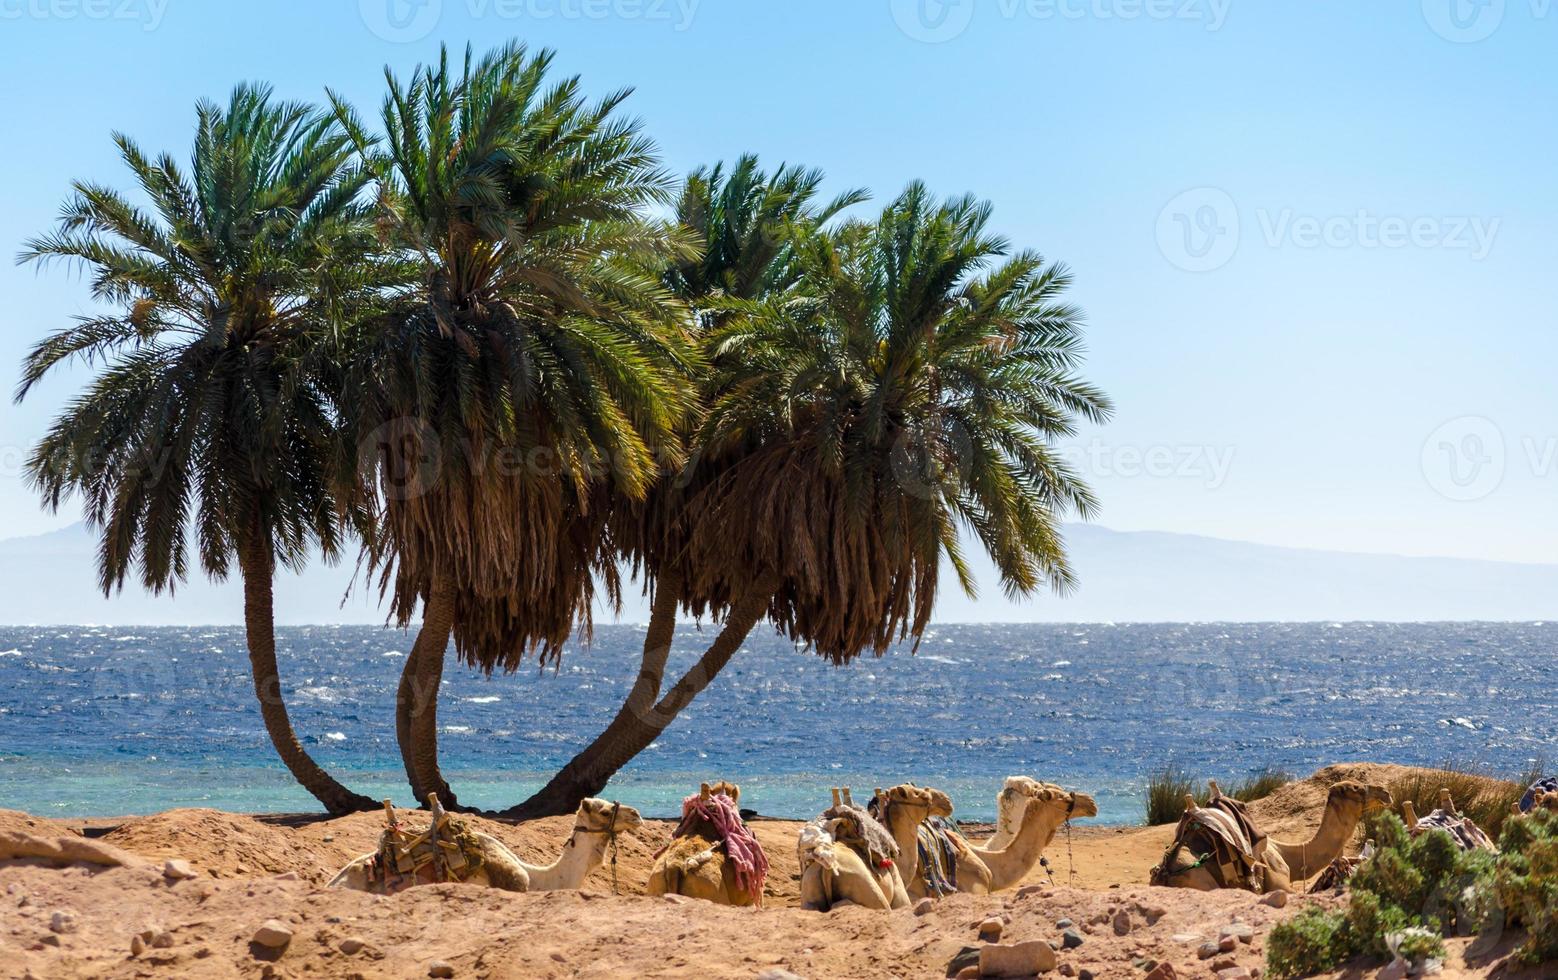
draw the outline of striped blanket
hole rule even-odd
[[[917,829],[917,849],[921,873],[930,894],[940,897],[957,892],[957,879],[956,874],[958,847],[956,838],[960,836],[955,824],[945,818],[933,816],[923,820]]]
[[[1437,809],[1426,816],[1421,817],[1411,831],[1413,837],[1436,830],[1442,830],[1448,833],[1462,851],[1483,850],[1496,851],[1497,848],[1485,832],[1468,818],[1454,814],[1442,809]]]
[[[724,846],[726,855],[732,866],[738,887],[753,898],[755,905],[761,906],[764,886],[769,867],[768,859],[756,837],[743,821],[735,801],[722,793],[716,793],[705,799],[699,794],[693,794],[684,799],[682,819],[672,837],[679,838],[695,831],[703,821],[711,825]]]

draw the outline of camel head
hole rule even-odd
[[[1394,804],[1392,794],[1385,787],[1377,785],[1368,785],[1351,781],[1344,781],[1334,784],[1329,790],[1327,807],[1344,807],[1362,814],[1389,808]]]
[[[944,808],[944,815],[951,815],[951,802],[944,794],[940,794],[936,791],[907,784],[903,784],[884,791],[879,789],[875,795],[882,805],[881,818],[885,824],[887,811],[895,807],[924,811],[915,817],[916,821],[922,820]]]
[[[1037,802],[1041,808],[1055,807],[1065,811],[1070,815],[1061,819],[1078,819],[1098,816],[1096,802],[1086,794],[1068,792],[1058,785],[1043,782],[1024,776],[1013,776],[1006,780],[998,800],[999,819],[1007,833],[1014,836],[1027,811]]]
[[[949,795],[939,790],[931,788],[924,789],[931,796],[931,815],[939,817],[951,817],[954,807]]]
[[[706,782],[700,785],[700,798],[707,799],[714,795],[725,795],[734,803],[739,803],[741,790],[738,785],[727,781],[719,781],[711,784]]]
[[[639,811],[632,807],[600,799],[586,799],[580,804],[576,816],[576,828],[595,833],[634,833],[643,826],[643,820]]]

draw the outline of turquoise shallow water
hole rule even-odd
[[[672,728],[614,781],[608,793],[653,815],[669,815],[700,779],[731,778],[743,784],[743,803],[773,816],[810,817],[825,805],[828,785],[878,786],[910,780],[947,789],[965,819],[989,819],[1002,777],[1020,772],[1094,793],[1104,822],[1137,822],[1146,774],[1169,763],[1228,781],[1269,764],[1304,774],[1332,761],[1363,760],[1434,764],[1452,759],[1517,773],[1536,759],[1558,760],[1558,734],[1551,722],[1558,626],[1545,624],[1214,624],[1210,625],[954,626],[936,628],[921,646],[838,670],[762,631]],[[132,814],[185,805],[278,812],[311,808],[271,753],[252,694],[241,629],[0,628],[0,807],[57,815]],[[561,669],[487,678],[451,664],[440,714],[445,765],[466,803],[499,808],[520,801],[594,734],[620,702],[635,673],[642,632],[635,627],[606,627],[591,648],[571,650]],[[362,792],[407,800],[393,734],[392,699],[408,636],[368,626],[280,630],[282,669],[295,725],[314,755]],[[710,636],[688,627],[679,636],[673,668],[686,665]]]

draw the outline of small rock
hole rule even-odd
[[[1224,953],[1230,953],[1236,949],[1238,942],[1235,936],[1227,934],[1221,935],[1217,944],[1217,951]]]
[[[674,893],[667,893],[662,897],[668,902],[674,904],[687,904],[695,901],[690,897]]]
[[[275,881],[298,881],[298,873],[295,871],[284,871],[280,874],[275,876]]]
[[[1020,900],[1039,895],[1044,891],[1043,887],[1038,885],[1030,885],[1019,889],[1015,894],[1015,897]]]
[[[455,971],[453,965],[443,961],[434,961],[429,964],[427,974],[431,978],[440,978],[440,980],[444,980],[455,977]]]
[[[1061,976],[1070,978],[1075,976],[1075,968],[1069,963],[1063,963],[1058,967],[1058,971]]]
[[[24,893],[19,899],[17,904],[18,908],[27,907],[30,903],[30,897]]]
[[[1056,953],[1046,943],[1032,941],[1013,945],[988,945],[979,951],[978,968],[983,977],[1028,977],[1053,970],[1057,963]]]
[[[49,928],[53,933],[60,934],[76,931],[76,920],[74,912],[67,910],[54,911],[51,917]]]
[[[1243,967],[1237,966],[1216,972],[1219,980],[1253,980],[1252,975],[1249,970]]]
[[[156,934],[151,941],[150,945],[154,948],[161,949],[165,949],[173,947],[174,943],[174,938],[171,932],[163,931]]]
[[[1095,974],[1089,969],[1084,969],[1079,970],[1077,980],[1095,980]]]
[[[61,945],[61,941],[58,935],[51,933],[45,935],[39,940],[43,945],[57,948]]]
[[[362,950],[366,944],[365,941],[357,937],[347,937],[341,941],[338,947],[341,952],[346,955],[354,955]]]
[[[163,866],[163,876],[172,881],[194,879],[198,874],[187,860],[180,859],[168,859]]]
[[[1197,952],[1198,958],[1202,960],[1208,960],[1218,955],[1221,950],[1218,943],[1206,942],[1201,945]]]
[[[146,948],[146,944],[139,934],[131,937],[130,946],[130,953],[132,957],[141,955]]]
[[[253,942],[263,947],[273,949],[281,949],[286,947],[291,941],[293,934],[290,928],[279,920],[269,919],[261,925],[252,938]]]
[[[1203,942],[1204,938],[1200,934],[1184,933],[1173,935],[1171,938],[1174,942],[1184,944],[1190,944]]]
[[[1274,908],[1281,909],[1286,907],[1289,900],[1288,892],[1279,890],[1266,895],[1261,899],[1261,903]]]
[[[1212,964],[1212,970],[1220,975],[1225,971],[1237,968],[1239,965],[1233,957],[1224,956],[1216,960]]]
[[[1062,943],[1064,949],[1074,949],[1083,945],[1085,940],[1079,932],[1073,928],[1068,928],[1063,932]]]
[[[933,899],[927,898],[923,898],[915,904],[913,911],[916,916],[922,916],[927,914],[935,908],[935,903]]]
[[[785,969],[779,967],[775,967],[766,970],[757,975],[756,980],[804,980],[801,977]]]
[[[998,943],[1004,930],[1004,924],[1001,919],[992,917],[985,920],[980,924],[978,934],[980,940],[989,943]]]
[[[1056,921],[1056,928],[1063,930],[1070,928],[1074,925],[1073,921],[1068,918],[1063,918]]]
[[[1167,915],[1167,909],[1163,907],[1155,906],[1147,909],[1145,914],[1149,925],[1155,925],[1157,921]]]
[[[326,834],[322,836],[322,841],[325,843],[330,843],[334,842],[335,838],[333,834]]]
[[[1242,922],[1236,921],[1221,928],[1219,933],[1220,937],[1231,936],[1235,937],[1237,941],[1246,944],[1252,944],[1255,932],[1252,926]]]
[[[193,954],[196,959],[203,959],[209,957],[213,952],[207,947],[203,946],[196,949]]]
[[[1132,929],[1132,923],[1129,913],[1122,909],[1114,915],[1112,922],[1112,926],[1114,933],[1118,936],[1124,936],[1129,934]]]
[[[1172,964],[1166,962],[1155,964],[1149,971],[1145,980],[1178,980],[1178,975]]]

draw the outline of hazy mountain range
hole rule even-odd
[[[1413,621],[1558,619],[1558,566],[1310,551],[1162,532],[1118,532],[1094,525],[1072,525],[1066,534],[1082,584],[1073,595],[1013,603],[1004,597],[989,565],[978,567],[982,598],[971,601],[953,586],[945,590],[936,618],[942,622]],[[11,625],[86,623],[110,625],[235,624],[241,622],[241,591],[236,580],[216,586],[202,579],[180,588],[174,597],[150,595],[133,583],[109,600],[95,588],[95,542],[80,524],[50,534],[0,541],[0,623]],[[355,567],[328,567],[315,563],[303,575],[281,574],[276,583],[276,615],[280,624],[377,623],[383,615],[360,579],[348,599]],[[647,619],[646,605],[635,597],[620,617],[631,624]]]

